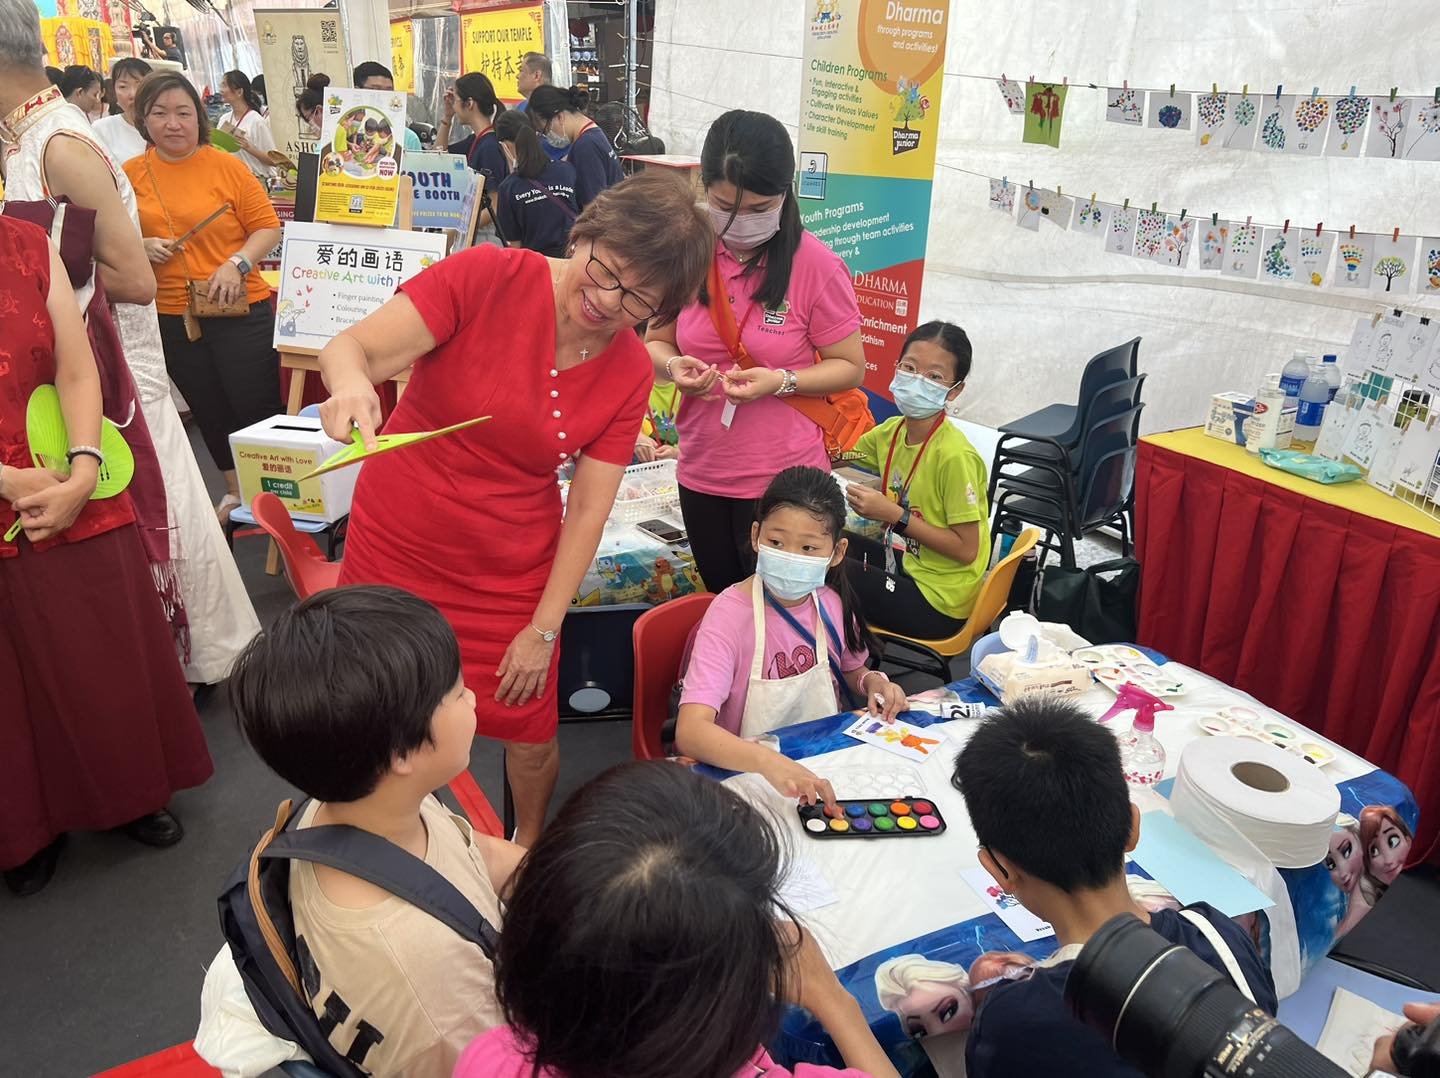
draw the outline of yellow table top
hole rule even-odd
[[[280,271],[276,270],[261,270],[260,275],[272,292],[278,292],[280,276]]]
[[[1361,480],[1340,484],[1326,485],[1265,465],[1257,455],[1253,455],[1241,447],[1206,435],[1200,426],[1146,436],[1142,441],[1191,457],[1197,458],[1344,509],[1440,538],[1440,522],[1401,500],[1381,492]]]

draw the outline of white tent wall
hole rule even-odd
[[[1215,1],[1201,6],[1169,0],[1036,0],[1020,6],[952,0],[942,117],[921,317],[950,319],[964,326],[975,344],[976,364],[965,396],[965,417],[995,426],[1052,401],[1073,399],[1084,361],[1107,346],[1141,335],[1141,369],[1147,371],[1145,430],[1167,429],[1201,422],[1213,391],[1252,390],[1295,351],[1343,352],[1358,312],[1378,310],[1382,295],[1239,281],[1191,269],[1182,271],[1105,253],[1100,241],[1043,223],[1036,235],[987,207],[987,181],[952,170],[957,167],[1120,203],[1254,221],[1386,233],[1440,235],[1440,164],[1298,156],[1198,148],[1194,133],[1130,128],[1104,121],[1104,87],[1127,80],[1132,87],[1239,90],[1248,83],[1251,95],[1348,91],[1431,95],[1438,77],[1432,43],[1440,30],[1440,5],[1413,0]],[[772,113],[796,131],[804,29],[811,5],[804,0],[658,0],[651,126],[673,153],[698,153],[709,123],[727,108],[748,108]],[[1014,79],[1068,77],[1070,85],[1060,150],[1021,144],[1022,116],[1009,114],[993,82],[961,76],[1003,73]],[[1397,297],[1407,308],[1440,312],[1440,303],[1412,295]]]

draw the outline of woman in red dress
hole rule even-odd
[[[353,425],[371,439],[381,410],[374,386],[415,365],[408,387],[385,429],[390,433],[433,429],[486,414],[494,418],[478,427],[365,462],[356,487],[341,583],[383,583],[406,588],[440,607],[460,637],[466,682],[480,700],[478,732],[504,741],[516,809],[516,841],[527,846],[538,838],[558,770],[555,640],[594,553],[639,432],[653,372],[635,326],[644,320],[671,321],[698,292],[713,252],[713,231],[687,188],[659,172],[642,174],[607,191],[574,223],[568,263],[520,249],[480,246],[451,256],[402,285],[396,297],[325,347],[318,360],[331,397],[320,410],[328,434],[347,440]],[[563,516],[555,470],[573,459],[577,464]]]
[[[99,376],[68,276],[42,229],[0,215],[0,320],[6,328],[0,343],[0,531],[8,530],[18,514],[24,531],[12,542],[0,544],[0,763],[0,867],[10,890],[30,895],[49,882],[67,830],[119,828],[148,845],[170,845],[183,833],[164,807],[174,791],[202,783],[213,770],[127,495],[90,502],[100,466],[101,396]],[[70,474],[34,467],[26,442],[26,406],[35,387],[56,385],[70,441]]]

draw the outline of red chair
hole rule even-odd
[[[255,496],[251,504],[251,511],[257,523],[274,541],[280,552],[287,577],[299,600],[304,598],[337,585],[342,563],[328,561],[313,538],[297,531],[281,500],[274,493],[262,492]]]
[[[699,593],[668,601],[645,612],[635,622],[632,635],[634,655],[634,694],[632,710],[632,754],[638,761],[664,758],[660,732],[667,719],[671,692],[680,675],[680,666],[691,631],[700,621],[715,595],[708,593]]]
[[[206,1063],[195,1051],[192,1043],[187,1042],[102,1072],[98,1072],[93,1078],[220,1078],[222,1072]]]

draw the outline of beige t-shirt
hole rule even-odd
[[[366,909],[342,908],[326,899],[310,862],[292,861],[290,891],[302,981],[322,1025],[333,1025],[328,1040],[370,1074],[449,1078],[460,1053],[473,1038],[504,1021],[495,999],[493,968],[479,948],[427,914],[394,896]],[[500,905],[468,822],[450,813],[432,796],[422,804],[421,815],[429,836],[425,861],[455,885],[498,930],[501,922]],[[320,803],[312,801],[298,825],[309,826]]]

